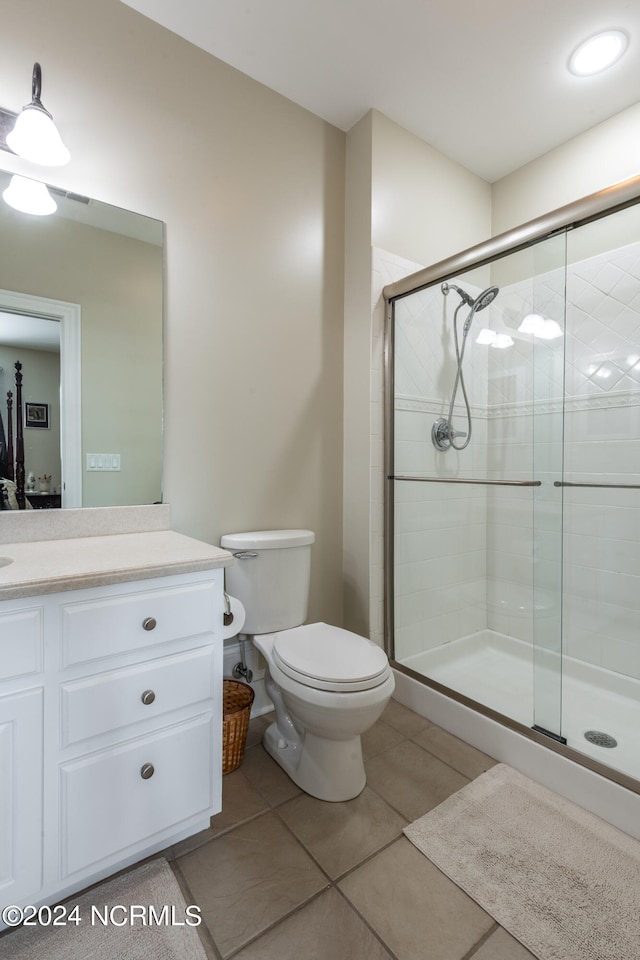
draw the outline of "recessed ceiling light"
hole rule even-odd
[[[628,36],[623,30],[609,30],[596,35],[583,42],[574,50],[569,61],[569,71],[578,76],[589,76],[602,71],[617,61],[624,53],[628,45]]]

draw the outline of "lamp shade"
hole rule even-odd
[[[538,314],[528,314],[523,319],[518,329],[518,332],[527,334],[538,335],[544,324],[544,318]]]
[[[530,334],[540,339],[549,340],[564,336],[561,326],[554,320],[550,319],[546,319],[542,316],[537,314],[528,314],[522,321],[518,329],[519,332]]]
[[[70,154],[65,146],[49,113],[37,104],[29,104],[23,108],[22,112],[18,115],[14,129],[6,137],[7,144],[17,155],[31,162],[47,166],[60,166],[66,164],[70,158]]]
[[[549,340],[555,339],[563,336],[563,332],[561,327],[554,319],[545,319],[542,329],[537,334],[538,337],[542,339]]]
[[[55,201],[51,196],[45,184],[17,175],[13,175],[8,186],[3,192],[3,198],[8,205],[21,212],[38,216],[50,215],[56,211],[57,205]]]
[[[497,334],[491,345],[492,348],[501,349],[505,349],[513,345],[514,341],[509,335],[505,334]]]

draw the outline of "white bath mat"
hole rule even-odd
[[[638,960],[640,956],[640,842],[504,764],[498,764],[403,830],[410,841],[512,935],[541,960]]]

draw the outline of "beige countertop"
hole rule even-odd
[[[20,598],[115,583],[167,576],[224,567],[233,562],[232,555],[225,550],[168,530],[12,543],[0,543],[0,600]],[[9,565],[2,562],[11,559]]]

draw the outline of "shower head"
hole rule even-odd
[[[468,316],[464,324],[463,331],[464,338],[468,335],[475,314],[490,305],[497,296],[499,292],[499,287],[493,286],[481,292],[476,299],[471,302],[471,308]]]
[[[481,293],[473,302],[472,307],[475,312],[479,312],[489,305],[497,296],[499,292],[499,288],[495,286],[492,286]]]
[[[494,286],[486,289],[474,299],[465,291],[457,285],[445,282],[441,284],[441,292],[446,296],[451,290],[455,290],[459,295],[464,303],[469,305],[474,313],[478,312],[488,306],[497,296],[499,292],[499,288]]]

